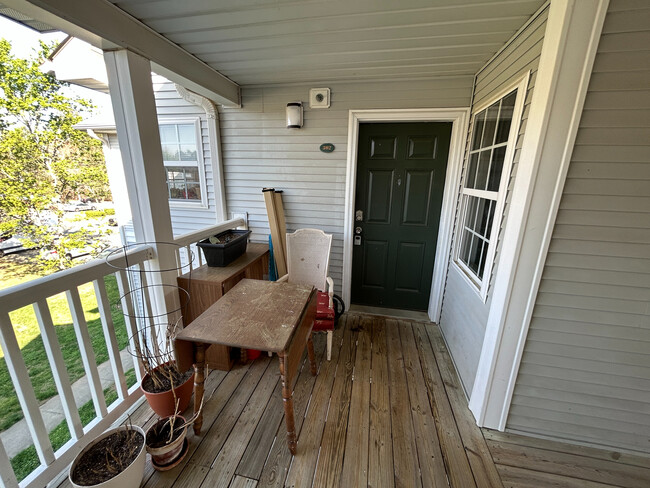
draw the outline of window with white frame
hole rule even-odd
[[[163,158],[165,166],[169,203],[196,203],[201,204],[205,203],[205,181],[201,153],[201,146],[199,121],[159,121],[159,127]]]
[[[525,92],[522,84],[476,114],[473,123],[472,139],[461,194],[461,210],[455,261],[477,287],[485,300],[501,219],[502,207],[513,155],[516,136],[516,127],[512,130],[513,120],[520,118],[522,102],[517,103],[518,91]]]

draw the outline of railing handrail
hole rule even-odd
[[[128,266],[141,263],[153,258],[153,248],[149,246],[140,246],[124,253],[117,253],[108,259],[95,259],[87,263],[11,287],[0,291],[0,310],[8,312],[30,305],[40,300],[65,292],[73,287],[78,286],[104,276],[115,273],[122,264],[128,259]]]
[[[224,231],[235,227],[247,225],[246,224],[245,220],[241,218],[235,218],[219,223],[214,226],[201,229],[197,231],[193,231],[179,236],[174,239],[174,242],[181,247],[193,244],[204,238]]]

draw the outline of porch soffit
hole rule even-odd
[[[190,0],[101,0],[106,7],[112,4],[239,85],[248,85],[348,81],[376,81],[474,75],[546,1],[544,0],[405,0],[398,2],[390,0],[337,0],[325,3],[319,0],[240,0],[236,1]],[[104,16],[96,15],[97,28],[108,21]],[[41,6],[51,2],[43,0],[27,0]]]

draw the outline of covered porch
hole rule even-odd
[[[648,70],[638,70],[647,58],[647,5],[634,1],[465,1],[409,2],[398,16],[387,1],[381,11],[370,13],[376,4],[340,2],[341,14],[326,23],[317,2],[310,2],[302,14],[289,5],[277,12],[263,0],[253,23],[250,5],[237,12],[203,14],[204,2],[0,0],[4,4],[101,47],[107,68],[125,178],[122,188],[137,242],[150,244],[132,255],[145,269],[170,270],[203,238],[220,230],[247,224],[253,243],[267,242],[269,227],[260,189],[273,185],[286,191],[287,228],[318,227],[334,236],[329,271],[346,303],[351,303],[360,125],[435,121],[453,125],[441,207],[433,277],[428,280],[428,315],[436,324],[350,313],[341,320],[331,363],[324,359],[324,337],[316,341],[320,370],[314,378],[304,364],[295,389],[298,455],[291,456],[286,445],[277,361],[266,357],[208,377],[203,435],[190,438],[189,453],[182,465],[162,474],[148,464],[143,486],[291,486],[612,487],[649,486],[648,449],[648,219]],[[155,420],[136,385],[127,387],[114,340],[109,337],[119,402],[109,409],[94,383],[97,420],[87,428],[80,422],[47,308],[48,297],[66,292],[89,376],[97,375],[75,287],[93,281],[107,332],[113,329],[101,280],[114,273],[128,290],[123,274],[101,262],[96,264],[0,295],[0,340],[42,466],[19,483],[0,442],[0,483],[10,488],[65,484],[61,472],[85,444],[135,406],[130,422],[146,426]],[[19,305],[35,307],[72,439],[58,450],[51,447],[8,313]],[[159,127],[186,121],[179,97],[195,106],[193,118],[206,201],[180,202],[170,198]],[[478,121],[516,90],[518,99],[499,191],[463,188],[474,156],[494,150],[472,146]],[[478,197],[495,202],[484,256],[474,251],[477,274],[460,266],[465,203]],[[285,124],[285,108],[294,100],[304,100],[304,127],[294,131]],[[312,88],[331,87],[331,108],[307,107]],[[159,311],[177,310],[177,295],[147,297]],[[181,87],[155,92],[152,70]],[[156,245],[171,241],[183,249],[176,254]],[[176,283],[176,274],[164,272],[160,284]],[[178,222],[194,225],[188,234],[179,233]],[[301,31],[284,32],[288,22]],[[330,27],[345,18],[339,32]],[[540,439],[543,435],[575,444]],[[326,154],[321,145],[337,147]]]
[[[314,341],[319,370],[317,376],[311,376],[306,358],[296,382],[294,395],[299,452],[292,458],[287,446],[280,392],[281,387],[276,358],[263,357],[235,367],[231,372],[213,371],[207,379],[204,428],[201,437],[190,435],[189,454],[180,465],[167,472],[157,472],[148,463],[142,486],[149,487],[355,487],[551,487],[646,487],[650,482],[650,470],[644,457],[497,432],[476,426],[437,324],[351,313],[343,315],[336,332],[331,362],[325,359],[325,335],[318,334]],[[131,423],[148,427],[156,417],[145,402],[130,417]],[[67,480],[58,487],[71,487]]]

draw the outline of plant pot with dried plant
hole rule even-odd
[[[139,487],[143,477],[146,458],[145,441],[145,432],[138,426],[127,425],[108,430],[89,443],[76,457],[70,467],[69,478],[72,485],[76,488],[86,487],[103,488],[135,488]]]
[[[141,382],[141,388],[151,408],[159,417],[168,417],[183,412],[189,405],[193,391],[193,384],[194,372],[192,368],[186,371],[179,371],[173,356],[173,339],[180,322],[164,327],[165,335],[160,341],[158,336],[162,327],[156,326],[150,326],[140,330],[130,341],[132,346],[131,351],[138,359],[142,365],[145,373]]]
[[[186,438],[187,429],[199,416],[203,406],[202,402],[198,409],[190,419],[186,420],[183,416],[176,414],[160,419],[147,430],[146,439],[146,450],[151,454],[153,467],[157,470],[162,471],[166,471],[175,467],[183,460],[189,449],[189,444]],[[177,403],[181,400],[177,398]],[[180,409],[176,407],[176,412]]]

